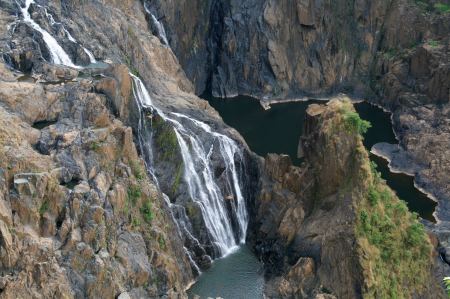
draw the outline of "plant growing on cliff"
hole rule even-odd
[[[46,199],[41,205],[39,209],[39,213],[41,217],[45,214],[46,210],[47,212],[49,208],[49,203]]]
[[[365,192],[366,196],[358,205],[357,233],[361,254],[361,262],[365,270],[368,288],[365,293],[366,298],[403,298],[404,289],[413,289],[419,291],[425,287],[429,278],[429,274],[426,270],[431,262],[431,246],[423,225],[419,222],[417,214],[409,212],[405,202],[399,200],[380,177],[375,165],[370,163],[367,168],[371,172]]]
[[[435,3],[434,6],[435,9],[441,13],[450,13],[450,4],[442,3]]]
[[[152,204],[150,200],[147,200],[141,208],[140,211],[144,220],[148,223],[151,223],[154,218],[152,207]]]
[[[450,296],[450,277],[444,277],[443,281],[446,288],[446,291],[449,298]]]
[[[178,147],[178,142],[176,134],[173,128],[169,125],[160,120],[155,122],[155,128],[157,132],[156,143],[162,152],[162,159],[167,160],[173,158],[177,151]]]
[[[142,194],[141,187],[137,185],[131,185],[133,186],[129,186],[127,190],[127,194],[128,200],[134,205],[132,206],[136,205],[136,204],[138,200],[141,196]]]
[[[370,122],[362,119],[360,118],[359,114],[353,111],[348,110],[344,109],[343,113],[343,117],[345,128],[350,132],[355,132],[361,135],[365,134],[371,126]]]

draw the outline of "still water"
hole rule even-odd
[[[214,98],[208,98],[209,103],[219,112],[225,122],[239,131],[251,149],[259,155],[264,156],[268,153],[289,154],[296,166],[302,161],[297,158],[298,143],[303,129],[303,123],[307,107],[313,103],[324,103],[324,101],[291,102],[272,105],[271,110],[264,110],[257,100],[250,97],[240,96],[235,98],[226,100]],[[402,200],[406,201],[410,210],[416,212],[423,218],[435,222],[433,215],[436,203],[415,187],[413,177],[403,174],[392,173],[389,169],[387,161],[371,154],[371,159],[376,162],[383,178]],[[362,118],[371,122],[372,126],[364,136],[364,145],[370,151],[373,145],[380,142],[385,142],[394,144],[398,143],[393,132],[390,114],[377,107],[366,102],[355,103],[355,108]]]
[[[259,299],[263,297],[264,279],[262,269],[262,265],[257,259],[247,246],[242,246],[237,251],[222,259],[215,260],[211,268],[209,269],[200,276],[198,281],[188,292],[189,298],[194,298],[194,295],[198,295],[201,299],[210,297],[214,298],[219,297],[226,299]]]
[[[239,131],[251,149],[260,156],[264,156],[269,153],[288,154],[296,165],[300,165],[301,160],[297,158],[298,142],[303,130],[303,123],[307,107],[313,103],[325,103],[321,101],[293,102],[272,105],[271,110],[264,110],[257,100],[249,97],[242,96],[226,100],[222,99],[208,98],[209,103],[219,112],[225,123]],[[234,253],[222,259],[216,260],[211,268],[202,274],[197,282],[189,291],[190,299],[197,295],[203,299],[220,297],[226,299],[258,299],[263,298],[264,279],[261,270],[261,265],[249,249],[244,246]],[[434,222],[433,212],[436,204],[414,186],[413,177],[403,174],[392,173],[389,169],[387,161],[372,154],[369,157],[377,164],[383,178],[399,197],[406,201],[410,210],[416,212],[423,218]],[[365,147],[370,150],[373,145],[380,142],[397,143],[392,127],[389,113],[385,113],[382,109],[365,102],[355,104],[355,108],[362,118],[371,122],[372,126],[365,135],[364,142]]]

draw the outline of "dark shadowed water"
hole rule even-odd
[[[297,157],[298,142],[303,129],[303,123],[307,107],[313,103],[323,103],[323,101],[294,102],[272,105],[271,109],[266,111],[262,108],[258,101],[250,97],[241,96],[233,99],[220,99],[208,97],[208,101],[220,114],[225,122],[239,131],[251,149],[259,155],[264,156],[268,153],[289,154],[295,165],[299,165],[300,161]],[[436,204],[423,193],[414,186],[413,177],[403,174],[391,173],[385,160],[371,154],[371,159],[376,162],[383,178],[402,200],[406,201],[410,210],[416,212],[423,218],[431,221],[435,221],[433,214]],[[362,118],[371,122],[372,126],[364,136],[364,145],[370,151],[373,145],[380,142],[398,143],[393,132],[390,114],[377,107],[366,102],[355,103],[355,108]]]
[[[214,261],[213,266],[200,276],[198,281],[188,292],[189,298],[193,298],[196,295],[203,299],[210,297],[214,298],[219,297],[226,299],[259,299],[263,298],[264,279],[262,270],[262,266],[247,246],[243,246],[235,252],[224,258]]]

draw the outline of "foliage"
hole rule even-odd
[[[151,223],[154,218],[153,212],[152,209],[152,204],[150,200],[147,200],[141,208],[140,211],[142,215],[142,216],[147,223]]]
[[[419,222],[417,214],[409,212],[406,203],[398,199],[381,178],[374,163],[369,163],[372,175],[369,179],[365,197],[358,205],[357,234],[362,253],[362,264],[368,274],[367,281],[368,288],[364,297],[371,298],[404,298],[404,289],[419,291],[425,286],[430,274],[425,270],[429,268],[431,252],[431,245],[423,225]]]
[[[97,142],[95,141],[90,144],[90,149],[94,151],[98,151],[100,148],[100,144]]]
[[[434,6],[434,8],[438,11],[442,13],[450,13],[450,4],[442,3],[435,3]]]
[[[439,46],[439,41],[433,40],[428,40],[427,43],[430,47],[435,48]]]
[[[156,143],[163,152],[162,157],[165,160],[169,160],[173,158],[176,153],[178,149],[178,140],[175,132],[173,128],[169,125],[160,120],[160,121],[155,122],[155,128],[157,132]]]
[[[138,185],[131,185],[133,186],[129,186],[127,192],[128,200],[135,206],[138,200],[141,196],[142,194],[141,187]]]
[[[158,239],[158,241],[160,249],[165,250],[166,248],[166,243],[165,239],[161,234]]]
[[[133,217],[131,223],[133,227],[139,227],[141,224],[141,220],[139,218],[135,217]]]
[[[48,212],[49,207],[49,203],[46,199],[41,205],[39,209],[39,212],[40,216],[44,216],[43,215],[47,210]]]
[[[183,172],[183,163],[180,163],[177,168],[176,173],[174,180],[174,182],[172,186],[172,192],[174,195],[177,191],[179,187],[181,180],[181,179]]]
[[[134,176],[139,180],[141,180],[145,178],[145,172],[141,165],[139,161],[132,161],[132,163],[131,164]]]
[[[425,11],[430,12],[434,11],[443,14],[450,13],[450,4],[439,2],[433,4],[431,1],[427,0],[414,0],[415,4],[421,9]]]
[[[444,277],[443,281],[446,288],[447,295],[450,297],[450,277]]]
[[[370,122],[361,119],[358,113],[357,113],[353,111],[346,110],[343,112],[343,116],[345,127],[348,131],[353,132],[357,132],[357,133],[362,135],[366,133],[371,126]]]

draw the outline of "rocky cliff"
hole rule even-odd
[[[197,94],[207,92],[219,97],[229,97],[241,94],[253,95],[261,100],[323,96],[339,92],[366,98],[393,113],[394,128],[401,146],[393,150],[405,154],[394,156],[396,160],[410,161],[411,174],[415,175],[415,183],[438,201],[436,217],[441,221],[433,230],[438,231],[443,253],[448,252],[450,185],[449,141],[450,69],[449,39],[450,33],[450,3],[445,0],[330,1],[301,0],[203,1],[185,1],[179,0],[163,1],[146,1],[158,17],[166,26],[170,44],[195,88]],[[391,151],[386,149],[383,154],[392,159]]]
[[[304,133],[301,140],[305,160],[301,168],[293,166],[288,156],[270,155],[264,161],[264,174],[261,180],[261,191],[256,203],[255,234],[254,241],[256,249],[268,268],[268,286],[266,292],[269,298],[395,298],[444,298],[444,293],[439,284],[436,269],[437,255],[423,226],[418,220],[385,184],[369,160],[360,135],[366,125],[358,117],[349,101],[335,98],[326,105],[312,104],[307,111]]]
[[[179,111],[192,110],[220,126],[224,126],[217,114],[207,104],[190,93],[192,87],[171,51],[150,33],[148,18],[140,1],[110,1],[100,2],[58,1],[31,3],[28,11],[37,25],[31,25],[24,21],[23,3],[0,1],[0,44],[2,55],[0,66],[0,149],[2,158],[0,162],[1,260],[0,297],[5,298],[85,298],[184,298],[186,289],[197,274],[186,251],[185,242],[166,199],[154,178],[150,176],[142,149],[137,147],[140,114],[131,73],[138,75],[145,81],[155,101]],[[67,54],[72,66],[56,65],[42,29],[47,31]],[[105,62],[92,64],[88,51],[96,60]]]
[[[115,297],[128,291],[131,297],[144,296],[158,298],[167,294],[173,297],[178,293],[183,294],[185,287],[193,278],[189,263],[184,254],[181,241],[177,236],[175,224],[169,214],[162,195],[153,182],[148,178],[143,160],[139,157],[133,141],[133,131],[112,114],[106,95],[94,93],[95,83],[89,79],[60,83],[19,82],[16,74],[9,71],[2,65],[0,88],[1,92],[1,114],[0,149],[2,157],[0,164],[1,201],[1,298],[57,297],[62,298],[101,297]]]

